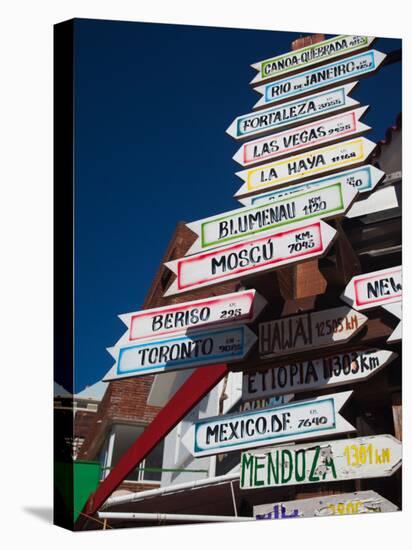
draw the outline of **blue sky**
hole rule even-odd
[[[192,26],[88,20],[76,20],[75,27],[75,372],[75,392],[102,378],[114,363],[105,348],[114,344],[126,329],[117,314],[139,310],[178,220],[191,221],[241,206],[233,197],[242,181],[233,174],[241,168],[231,159],[239,145],[224,132],[236,116],[249,112],[259,97],[248,84],[256,72],[249,67],[251,63],[288,51],[292,41],[301,35],[294,33],[230,29]],[[375,141],[382,138],[401,110],[401,63],[384,67],[374,75],[361,81],[350,96],[371,107],[362,120],[373,129],[365,136]],[[386,53],[402,47],[399,39],[378,39],[372,47]]]

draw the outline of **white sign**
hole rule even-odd
[[[137,341],[143,339],[161,337],[195,328],[243,322],[253,322],[268,302],[254,290],[251,289],[199,300],[181,303],[119,315],[120,319],[126,324],[128,330],[125,336],[124,343]]]
[[[399,342],[402,338],[402,302],[396,302],[394,303],[386,304],[382,307],[394,316],[401,320],[400,321],[394,330],[391,335],[386,341],[390,343],[395,343]]]
[[[242,453],[240,477],[240,488],[246,489],[338,481],[361,479],[390,476],[400,468],[402,460],[402,445],[397,439],[390,435],[377,435],[348,439],[320,442],[310,444],[287,446],[278,446],[259,451],[249,451]]]
[[[217,362],[231,362],[243,359],[256,341],[256,335],[244,325],[237,325],[232,327],[218,328],[206,330],[199,330],[176,336],[171,336],[158,340],[152,340],[126,346],[118,345],[108,349],[116,361],[116,363],[104,378],[104,381],[116,380],[122,378],[173,371],[194,367],[213,364]]]
[[[327,356],[317,359],[297,362],[281,366],[275,366],[263,371],[257,371],[243,370],[242,400],[249,400],[272,396],[278,396],[292,392],[296,393],[318,389],[324,389],[366,380],[378,372],[396,358],[397,354],[391,351],[370,349],[372,350],[353,351]]]
[[[356,309],[360,311],[396,302],[402,301],[402,267],[398,266],[361,275],[357,275],[353,277],[346,287],[341,297],[344,301]]]
[[[376,144],[362,137],[306,152],[254,168],[251,168],[235,173],[245,182],[234,196],[236,197],[294,182],[312,176],[337,170],[351,165],[365,162],[375,148]]]
[[[240,148],[232,158],[244,167],[251,166],[299,151],[309,149],[322,144],[360,134],[370,129],[370,127],[358,121],[369,107],[365,106],[353,110],[290,129],[245,143]]]
[[[347,217],[352,218],[373,214],[387,210],[401,207],[401,201],[400,197],[401,193],[401,188],[399,184],[396,184],[378,189],[371,195],[354,203],[352,207],[347,213]]]
[[[165,296],[176,294],[228,280],[242,278],[246,276],[321,255],[325,253],[336,235],[336,230],[320,220],[280,232],[266,233],[264,237],[259,237],[206,252],[174,260],[165,264],[170,269],[178,276],[166,291]]]
[[[255,108],[267,106],[290,98],[297,95],[305,94],[314,90],[356,79],[376,71],[387,55],[375,50],[371,50],[325,65],[267,84],[255,88],[262,96],[260,100],[255,104]]]
[[[317,517],[389,512],[397,511],[398,507],[378,494],[373,490],[364,491],[334,495],[328,495],[269,504],[260,505],[253,508],[254,514],[256,520],[276,519],[287,519],[305,517]]]
[[[285,317],[259,324],[259,351],[261,356],[270,357],[297,353],[311,349],[338,345],[351,339],[362,327],[368,321],[366,316],[348,307],[344,306],[327,310],[318,311]]]
[[[385,174],[384,172],[371,165],[367,165],[337,173],[328,177],[312,180],[296,185],[286,187],[266,193],[239,198],[239,202],[246,206],[253,206],[262,204],[266,204],[271,201],[276,201],[280,198],[328,184],[342,183],[343,186],[351,186],[359,193],[366,193],[374,189],[378,183],[382,180]],[[345,217],[354,217],[349,215],[360,201],[358,201],[350,208]]]
[[[232,414],[199,420],[187,434],[182,443],[187,446],[195,457],[204,456],[254,447],[266,446],[270,444],[314,438],[324,435],[350,432],[356,429],[340,415],[339,411],[353,392],[349,391],[291,403],[271,408]]]
[[[357,195],[357,191],[352,187],[337,182],[309,190],[252,207],[239,208],[231,211],[206,218],[186,225],[199,237],[186,254],[189,255],[247,238],[292,224],[301,224],[312,219],[326,219],[340,217],[346,212]]]
[[[370,47],[375,38],[364,36],[351,36],[342,35],[314,44],[271,58],[250,65],[259,72],[250,83],[254,85],[259,83],[281,77],[288,73],[304,69],[310,66],[360,50]]]
[[[256,112],[256,111],[237,117],[231,124],[226,131],[230,136],[238,140],[264,134],[278,129],[287,126],[293,125],[344,109],[351,107],[355,107],[359,102],[347,96],[358,82],[354,82],[349,84],[304,97],[281,105]]]

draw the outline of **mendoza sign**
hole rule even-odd
[[[341,297],[343,300],[357,310],[363,310],[402,301],[402,267],[398,266],[360,275],[354,276],[346,287]]]
[[[274,408],[263,409],[199,420],[187,433],[182,440],[195,457],[210,455],[253,447],[266,446],[273,443],[315,438],[321,435],[344,433],[352,431],[356,429],[340,415],[339,411],[352,394],[350,391],[278,406]]]
[[[256,91],[263,95],[261,99],[255,104],[255,108],[267,106],[271,104],[286,100],[290,97],[307,93],[319,88],[323,88],[367,75],[377,70],[387,55],[375,50],[371,50],[342,60],[319,67],[272,83],[257,87]]]
[[[289,73],[305,69],[310,66],[317,64],[370,47],[375,39],[374,37],[341,35],[336,37],[296,50],[252,64],[252,68],[256,69],[258,73],[251,82],[252,85],[271,80],[281,77]]]

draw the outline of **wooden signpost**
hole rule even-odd
[[[304,69],[311,66],[361,50],[365,49],[371,46],[375,38],[364,36],[353,36],[342,35],[296,50],[280,55],[250,65],[259,72],[250,83],[253,85],[279,78],[289,73]]]
[[[269,133],[284,127],[298,124],[308,120],[332,113],[351,107],[359,106],[359,102],[347,96],[358,82],[354,82],[346,85],[342,85],[332,89],[310,95],[300,99],[291,101],[278,106],[239,116],[233,121],[226,131],[229,135],[235,139],[240,140]]]
[[[374,189],[379,182],[383,179],[385,173],[372,165],[366,165],[357,168],[337,173],[328,177],[312,180],[300,184],[283,187],[277,190],[271,191],[266,193],[239,198],[239,202],[246,206],[251,206],[265,204],[271,201],[276,201],[280,198],[328,184],[340,183],[344,186],[350,186],[357,190],[358,193],[367,193]],[[361,201],[357,200],[347,212],[346,217],[353,217],[349,215]]]
[[[321,358],[293,363],[287,365],[272,367],[264,371],[255,372],[248,370],[243,371],[242,400],[260,399],[266,397],[328,388],[368,380],[397,357],[396,353],[390,351],[372,349],[370,350],[355,351],[326,356]]]
[[[244,182],[235,195],[236,198],[259,191],[264,191],[284,184],[293,183],[305,178],[338,170],[356,164],[364,163],[375,148],[376,144],[362,137],[357,138],[296,155],[254,168],[250,168],[236,173]]]
[[[338,181],[336,183],[328,184],[272,201],[251,207],[240,208],[187,224],[192,231],[197,234],[198,238],[186,254],[189,255],[230,243],[238,241],[292,224],[302,224],[311,219],[328,219],[343,216],[357,195],[357,190]]]
[[[399,510],[399,508],[373,490],[363,491],[334,495],[328,495],[311,498],[254,506],[253,512],[256,520],[279,519],[286,519],[306,517],[317,517],[360,514],[393,512]]]
[[[187,432],[182,441],[195,457],[205,456],[248,448],[266,446],[270,444],[305,439],[310,439],[330,434],[347,433],[356,429],[340,415],[339,411],[353,393],[349,391],[291,403],[271,408],[203,419],[195,423],[193,428]]]
[[[338,345],[350,340],[362,327],[367,321],[367,317],[359,312],[348,307],[344,306],[336,308],[285,317],[259,324],[259,352],[262,357],[271,357],[296,354],[303,351]]]
[[[312,443],[303,445],[279,446],[264,450],[243,452],[241,460],[240,483],[241,489],[255,489],[263,487],[269,487],[361,479],[392,476],[400,467],[402,460],[402,445],[397,439],[390,435],[375,435],[355,438]]]
[[[359,121],[369,106],[365,106],[356,109],[299,126],[274,134],[245,143],[241,146],[233,157],[235,161],[245,167],[263,163],[273,159],[316,147],[322,144],[359,135],[371,128]]]
[[[272,232],[265,232],[265,236],[261,236],[234,244],[169,262],[164,264],[178,276],[163,295],[168,296],[228,280],[235,279],[307,259],[323,255],[331,244],[337,232],[323,221],[315,221],[282,231]]]
[[[307,93],[319,89],[356,79],[376,71],[387,55],[375,50],[371,50],[303,72],[255,88],[262,96],[255,105],[255,108],[264,107],[283,101],[291,97]]]
[[[118,345],[108,349],[117,362],[106,375],[103,380],[108,381],[117,379],[179,370],[204,365],[212,365],[219,361],[231,362],[243,359],[256,341],[256,335],[244,325],[236,325],[232,327],[217,328],[206,330],[198,330],[174,336],[167,336],[163,339],[144,341],[138,344]]]
[[[401,301],[402,299],[402,266],[397,266],[353,277],[346,287],[341,298],[352,307],[359,311],[365,310]]]
[[[204,328],[208,326],[224,325],[245,322],[253,322],[267,304],[266,300],[254,290],[250,289],[214,297],[134,312],[119,315],[120,319],[125,323],[128,329],[123,342],[132,342],[150,338],[156,338],[177,333],[191,329]]]

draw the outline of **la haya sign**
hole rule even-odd
[[[343,300],[356,309],[360,311],[396,302],[400,302],[402,298],[402,267],[398,266],[360,275],[354,276],[346,287],[341,297]]]
[[[337,394],[323,396],[303,401],[293,402],[275,407],[204,419],[197,421],[184,437],[184,443],[195,457],[205,456],[248,448],[264,446],[271,444],[297,440],[314,438],[323,435],[352,432],[355,428],[338,413],[349,398],[352,392],[348,391]]]
[[[251,82],[252,85],[282,77],[286,74],[306,69],[310,66],[322,63],[341,56],[350,54],[357,51],[365,49],[371,46],[375,37],[341,35],[336,37],[296,50],[252,64],[252,67],[258,71],[258,73]]]
[[[367,321],[367,317],[356,310],[345,306],[336,308],[285,317],[259,324],[259,352],[262,357],[271,357],[287,355],[313,349],[338,345],[351,339],[362,327]]]
[[[119,344],[108,350],[116,361],[114,365],[104,378],[104,382],[122,378],[167,372],[205,365],[212,364],[218,361],[230,362],[243,359],[256,341],[256,335],[244,325],[236,325],[232,327],[194,331],[189,333],[166,337],[162,339],[144,341],[140,343],[125,345]]]
[[[283,185],[310,177],[334,171],[356,164],[360,164],[366,161],[374,149],[376,144],[362,137],[316,149],[257,167],[241,171],[236,173],[244,182],[234,197],[241,196]]]
[[[385,59],[386,55],[376,50],[371,50],[316,68],[255,88],[262,96],[259,101],[255,104],[255,108],[263,107],[286,100],[293,96],[304,94],[312,91],[359,78],[367,75],[376,71]]]
[[[359,102],[349,97],[348,95],[358,82],[354,82],[288,102],[281,105],[256,112],[256,111],[237,117],[226,130],[229,135],[237,140],[245,139],[275,131],[281,128],[301,123],[312,119],[348,108],[357,106]]]
[[[338,181],[333,184],[329,184],[309,190],[252,207],[245,207],[187,224],[192,231],[197,234],[198,238],[186,254],[188,255],[234,242],[271,230],[277,229],[292,224],[303,223],[311,219],[328,219],[343,216],[357,195],[357,190]]]
[[[172,295],[221,282],[246,276],[325,254],[336,235],[336,230],[320,220],[282,231],[272,232],[265,232],[265,236],[260,236],[234,244],[174,260],[164,264],[176,274],[176,278],[167,290],[165,296]]]
[[[272,367],[266,370],[254,372],[250,369],[243,371],[242,400],[260,399],[266,397],[330,388],[357,382],[368,380],[397,357],[396,353],[390,351],[371,349],[372,350],[351,351],[311,360],[297,362],[286,365]]]
[[[239,202],[246,206],[265,204],[271,201],[276,201],[281,198],[328,184],[333,185],[340,182],[344,186],[348,186],[352,187],[359,193],[366,193],[374,189],[379,182],[383,179],[385,173],[372,165],[365,165],[358,168],[352,169],[337,173],[331,176],[308,181],[300,184],[285,187],[265,193],[239,198]],[[350,218],[350,214],[359,201],[356,201],[347,214]]]
[[[367,106],[300,126],[243,144],[233,157],[234,160],[243,166],[251,166],[268,161],[275,158],[295,153],[301,150],[312,148],[321,144],[358,135],[367,131],[370,127],[360,122],[360,118],[369,107]]]
[[[247,451],[242,453],[240,479],[240,488],[245,489],[254,489],[262,487],[269,487],[361,479],[392,476],[400,467],[402,460],[402,444],[391,435],[361,436],[354,439],[346,439],[291,446],[280,446],[260,451]]]

